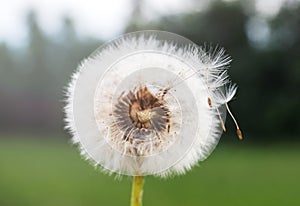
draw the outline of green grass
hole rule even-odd
[[[166,180],[150,177],[146,177],[144,192],[144,206],[160,205],[165,206],[172,205],[229,206],[267,206],[300,205],[300,154],[299,145],[282,145],[259,147],[251,145],[229,146],[221,143],[206,161],[185,175]],[[16,140],[0,139],[0,205],[19,206],[55,206],[124,205],[129,205],[131,182],[130,177],[125,177],[120,180],[116,180],[112,177],[103,174],[81,159],[77,150],[69,144],[63,142],[46,140]]]

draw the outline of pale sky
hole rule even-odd
[[[81,36],[89,36],[104,39],[109,39],[114,37],[122,32],[126,24],[129,20],[132,9],[132,0],[9,0],[1,2],[0,13],[0,43],[5,42],[12,46],[19,46],[26,42],[27,34],[25,22],[26,20],[25,16],[29,9],[35,10],[38,18],[38,22],[47,35],[52,35],[60,31],[61,25],[61,16],[68,15],[74,20],[77,32]],[[144,9],[142,10],[144,17],[151,19],[156,18],[162,14],[179,13],[195,9],[192,3],[198,0],[144,0]],[[284,0],[256,0],[257,11],[264,15],[273,15],[277,13]]]
[[[62,16],[67,15],[71,17],[75,23],[76,29],[80,36],[89,36],[104,39],[109,39],[121,33],[129,20],[132,9],[132,0],[10,0],[6,1],[2,1],[0,9],[0,43],[5,42],[13,46],[17,46],[26,42],[27,35],[26,26],[26,20],[25,16],[29,9],[33,9],[37,14],[39,24],[48,35],[52,35],[58,32],[61,27],[61,20]],[[190,0],[145,0],[145,6],[152,10],[153,16],[149,15],[150,12],[145,11],[145,15],[151,18],[155,18],[158,14],[182,12],[184,10],[188,9]]]

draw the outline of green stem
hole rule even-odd
[[[131,198],[131,206],[141,206],[142,204],[143,188],[144,181],[144,177],[142,176],[134,176],[133,179],[132,189]]]

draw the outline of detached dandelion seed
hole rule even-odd
[[[216,146],[225,127],[225,117],[227,109],[237,128],[238,138],[243,138],[237,122],[229,108],[228,103],[236,93],[236,87],[229,79],[227,71],[231,59],[222,48],[200,47],[185,38],[172,33],[156,31],[143,31],[127,34],[102,46],[80,64],[73,76],[67,91],[67,104],[65,108],[66,118],[66,128],[71,132],[73,143],[78,145],[83,156],[95,165],[100,167],[104,172],[111,174],[134,176],[132,196],[132,205],[141,205],[143,176],[152,175],[166,178],[172,175],[183,174],[199,162],[205,160]]]

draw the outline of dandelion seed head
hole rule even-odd
[[[226,113],[224,104],[231,100],[236,91],[236,87],[228,86],[229,82],[227,71],[230,60],[223,49],[216,49],[201,47],[182,37],[172,33],[155,31],[143,31],[125,35],[99,48],[89,57],[82,62],[73,76],[67,91],[67,104],[65,108],[66,118],[66,127],[72,134],[73,143],[78,145],[84,157],[107,172],[128,175],[152,175],[166,177],[172,174],[182,174],[189,170],[200,161],[205,160],[218,143],[222,131],[223,121]]]

